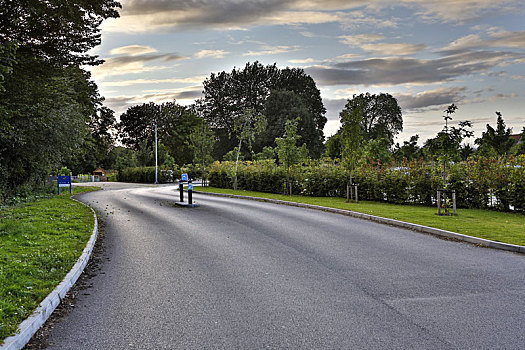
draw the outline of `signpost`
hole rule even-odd
[[[60,194],[60,188],[63,187],[69,187],[70,191],[70,195],[72,192],[72,186],[71,175],[67,176],[63,176],[59,175],[57,176],[58,192],[59,196]]]

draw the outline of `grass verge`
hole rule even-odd
[[[0,345],[6,337],[14,334],[19,324],[32,313],[44,298],[60,283],[73,266],[85,247],[92,233],[94,224],[93,215],[89,208],[71,199],[69,194],[64,194],[8,207],[2,207],[0,214]],[[73,187],[73,194],[99,189],[95,187]]]
[[[250,191],[225,189],[210,187],[199,187],[197,191],[228,194],[232,194],[282,200],[316,205],[353,211],[432,227],[472,236],[501,242],[519,245],[525,245],[525,215],[476,209],[457,209],[457,216],[436,216],[436,207],[430,207],[402,205],[364,201],[357,203],[346,203],[344,198],[320,197],[290,196]]]

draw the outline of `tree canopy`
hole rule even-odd
[[[356,109],[361,109],[362,117],[360,124],[364,139],[367,141],[373,139],[384,138],[388,140],[390,146],[393,145],[394,137],[403,130],[402,112],[395,98],[389,94],[385,93],[375,94],[366,93],[358,95],[353,95],[353,98],[348,100],[347,104],[345,105],[344,110],[350,114]]]
[[[295,68],[278,69],[276,64],[265,66],[258,62],[248,63],[243,69],[234,68],[230,73],[225,72],[213,73],[204,82],[204,98],[197,102],[197,107],[214,131],[218,139],[216,146],[215,158],[220,158],[234,147],[238,136],[234,128],[235,122],[245,109],[250,109],[257,113],[264,113],[268,98],[274,90],[282,90],[294,92],[302,102],[296,102],[296,106],[301,105],[308,113],[312,122],[308,127],[316,130],[312,133],[318,138],[316,142],[321,149],[324,140],[323,129],[326,122],[324,115],[325,111],[320,94],[313,79],[305,73],[303,69]],[[257,144],[257,150],[262,150],[264,146],[270,146],[274,144],[274,139],[270,140],[270,136],[264,140],[268,144],[261,142]],[[275,127],[280,130],[284,130],[285,119],[281,116],[274,115],[275,122],[283,123]],[[320,149],[316,154],[320,156]]]

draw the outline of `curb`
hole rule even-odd
[[[83,252],[71,270],[54,290],[44,299],[33,313],[19,325],[16,335],[8,337],[4,340],[4,344],[0,346],[0,350],[20,350],[29,342],[32,337],[47,320],[55,309],[60,303],[66,294],[77,280],[83,271],[88,261],[96,241],[98,234],[98,221],[95,211],[91,207],[73,198],[72,199],[87,206],[93,212],[94,220],[94,227],[93,232]]]
[[[525,246],[499,242],[481,238],[466,235],[454,232],[406,222],[352,211],[302,203],[292,202],[281,200],[272,199],[239,195],[215,193],[208,192],[194,191],[196,193],[213,196],[235,198],[259,201],[291,206],[306,208],[339,214],[372,221],[384,224],[412,230],[419,232],[441,237],[449,238],[481,246],[513,252],[525,254]]]

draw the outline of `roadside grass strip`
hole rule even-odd
[[[437,208],[433,207],[402,205],[365,201],[357,203],[346,203],[344,198],[328,197],[310,197],[294,195],[292,196],[250,191],[226,189],[210,187],[199,187],[198,191],[274,199],[292,202],[309,204],[352,211],[431,227],[475,237],[511,244],[525,246],[525,215],[517,213],[509,213],[475,209],[457,209],[457,216],[440,216],[436,215]]]
[[[0,345],[6,337],[15,334],[19,324],[31,314],[54,288],[63,280],[82,253],[92,233],[94,225],[92,210],[84,205],[71,199],[69,193],[67,194],[2,208],[0,212]],[[81,187],[74,189],[74,193],[91,191],[98,188]]]

